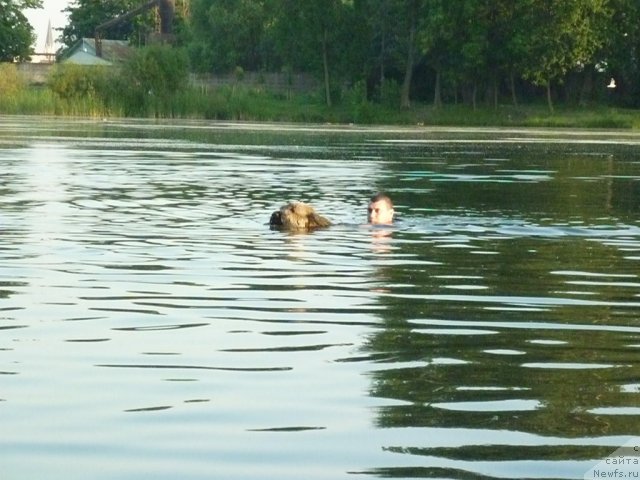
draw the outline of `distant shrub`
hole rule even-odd
[[[362,123],[364,124],[373,122],[374,113],[374,109],[373,107],[367,98],[367,87],[365,81],[358,81],[348,90],[343,95],[343,102],[350,107],[351,121],[357,123]]]
[[[25,86],[24,80],[20,74],[15,64],[9,63],[0,63],[0,96],[5,97],[14,96],[23,90]]]
[[[171,116],[174,114],[176,95],[184,91],[188,84],[188,63],[186,54],[182,50],[166,46],[156,45],[140,49],[122,66],[89,66],[73,64],[61,64],[56,66],[48,77],[48,86],[58,97],[68,103],[67,107],[75,108],[74,105],[89,105],[92,112],[102,109],[107,113],[113,111],[121,112],[128,116],[135,115]]]
[[[385,79],[377,88],[375,94],[375,99],[380,103],[387,106],[396,106],[400,104],[401,92],[401,87],[396,80],[389,79]]]
[[[184,91],[188,85],[189,65],[187,56],[184,50],[173,47],[161,45],[153,45],[138,50],[124,65],[119,76],[119,89],[126,101],[125,106],[130,114],[140,114],[171,115],[171,104],[177,94]]]
[[[113,74],[112,67],[100,66],[90,66],[65,63],[56,66],[49,75],[47,84],[51,90],[61,98],[68,100],[82,98],[100,99],[105,100],[109,95],[111,83],[113,82]]]

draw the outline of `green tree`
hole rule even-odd
[[[370,45],[368,51],[361,49],[362,70],[368,72],[368,78],[380,89],[380,98],[385,99],[385,89],[389,91],[392,84],[400,84],[399,98],[401,107],[406,108],[410,107],[410,96],[415,68],[423,53],[419,48],[420,30],[425,26],[424,0],[361,0],[356,3],[354,18],[347,23],[351,39]]]
[[[333,103],[332,88],[339,78],[350,58],[348,52],[352,51],[347,45],[354,39],[350,36],[348,41],[344,40],[352,30],[352,16],[353,2],[349,0],[307,0],[303,1],[293,0],[277,0],[277,14],[274,27],[276,42],[282,50],[285,63],[295,66],[302,66],[322,78],[326,102],[330,107]]]
[[[23,12],[24,9],[35,9],[42,8],[42,0],[0,0],[0,62],[28,61],[33,53],[33,44],[36,38],[32,27]]]
[[[191,6],[191,41],[189,49],[193,65],[198,71],[230,72],[237,66],[249,71],[262,70],[269,62],[269,56],[265,50],[266,41],[265,30],[268,25],[266,4],[265,0],[194,0]]]
[[[505,34],[501,22],[502,9],[499,2],[489,2],[482,0],[467,0],[456,2],[444,0],[425,0],[422,15],[424,19],[424,25],[419,33],[419,45],[428,63],[435,71],[434,104],[437,108],[442,105],[444,85],[457,101],[459,91],[463,93],[463,98],[476,107],[479,91],[491,92],[494,104],[497,103],[499,78],[504,68],[501,64],[505,61],[501,56]]]
[[[507,79],[513,104],[518,105],[518,99],[516,89],[516,80],[522,77],[527,65],[526,54],[528,47],[528,32],[527,17],[523,12],[526,7],[525,2],[512,2],[512,0],[496,0],[493,4],[495,15],[495,20],[490,38],[490,66],[494,62],[495,67],[499,69]]]
[[[553,0],[523,0],[528,8],[524,12],[528,31],[521,31],[520,35],[528,35],[526,62],[523,63],[523,75],[535,85],[546,87],[547,106],[553,111],[551,88],[552,82],[562,82],[567,73],[576,68],[592,62],[595,53],[604,41],[600,18],[607,13],[606,5],[608,0],[564,0],[560,2]]]
[[[526,24],[518,25],[519,12],[523,3],[510,0],[466,0],[462,2],[449,2],[445,11],[444,28],[447,50],[460,52],[446,62],[447,76],[456,85],[461,84],[465,96],[475,108],[478,100],[478,93],[484,91],[487,102],[497,108],[499,97],[499,86],[502,79],[508,79],[514,103],[518,103],[515,94],[515,65],[522,56],[522,51],[513,40],[514,28],[520,27],[526,32]]]
[[[404,44],[406,49],[405,58],[405,68],[402,85],[401,94],[401,108],[410,108],[410,92],[414,69],[416,61],[417,41],[418,32],[422,23],[419,19],[423,18],[420,14],[423,4],[422,0],[410,0],[406,2],[406,7],[401,9],[400,21],[407,33],[404,39]]]
[[[185,89],[188,83],[189,64],[186,52],[182,49],[164,45],[153,45],[138,49],[122,68],[118,80],[121,85],[122,96],[126,99],[127,114],[145,114],[150,112],[156,115],[165,114],[171,115],[172,100],[177,94]]]
[[[16,65],[12,63],[2,63],[0,66],[0,91],[4,97],[13,97],[22,91],[25,86],[25,82],[20,73]]]
[[[355,2],[355,19],[353,23],[360,26],[359,41],[367,47],[361,50],[363,69],[366,78],[377,88],[379,101],[388,102],[391,84],[402,78],[399,73],[405,56],[400,47],[404,33],[400,24],[397,20],[397,0],[359,0]]]
[[[640,74],[640,24],[636,21],[640,12],[639,0],[337,0],[190,0],[176,0],[176,10],[186,18],[176,31],[180,45],[187,46],[193,70],[208,72],[233,72],[237,67],[246,72],[279,71],[313,73],[323,82],[326,104],[331,105],[337,92],[345,85],[351,88],[351,102],[356,94],[365,102],[372,98],[370,86],[377,88],[383,100],[387,82],[404,108],[410,106],[411,95],[424,93],[433,86],[434,105],[439,106],[445,99],[461,97],[473,105],[482,97],[497,106],[502,85],[508,86],[513,102],[517,103],[516,86],[545,88],[549,108],[553,109],[551,86],[564,85],[560,92],[574,98],[578,83],[586,85],[595,70],[620,78],[620,93],[625,92],[625,104],[640,105],[640,87],[635,80]],[[67,10],[71,18],[63,36],[68,46],[83,36],[93,36],[96,26],[141,5],[145,0],[114,0],[107,2],[76,0]],[[124,22],[103,36],[111,38],[133,38],[136,34],[131,22]],[[136,19],[140,36],[145,30],[144,19]],[[426,81],[414,82],[414,72],[419,72]]]
[[[455,65],[460,48],[456,31],[456,19],[452,12],[453,2],[446,0],[425,0],[420,14],[424,20],[424,26],[418,33],[419,47],[435,74],[433,105],[437,108],[442,107],[442,91],[443,77],[447,76],[451,83],[456,84],[458,80]]]
[[[96,28],[103,23],[124,14],[141,6],[142,2],[138,0],[113,0],[107,1],[85,0],[76,0],[63,11],[68,15],[69,21],[62,31],[61,39],[62,43],[69,47],[73,45],[81,38],[94,37]],[[149,12],[112,26],[102,33],[102,37],[114,40],[133,40],[138,36],[139,43],[143,43],[143,39],[153,27],[153,12]]]
[[[68,100],[73,99],[94,99],[99,98],[105,101],[108,89],[108,85],[112,83],[114,78],[112,74],[113,70],[107,67],[101,66],[93,66],[79,65],[71,63],[58,63],[50,73],[47,82],[50,89],[61,98]]]
[[[613,92],[609,91],[623,105],[630,107],[640,107],[640,85],[637,80],[640,76],[640,24],[638,20],[640,16],[640,3],[636,0],[609,0],[610,13],[602,27],[605,40],[600,50],[595,57],[595,70],[605,75],[604,81],[609,82],[610,78],[614,78],[617,86]],[[604,85],[600,84],[601,89],[604,90]]]
[[[448,28],[447,45],[459,54],[448,60],[449,76],[455,80],[454,84],[462,86],[466,97],[475,109],[477,104],[478,91],[481,86],[485,85],[496,72],[491,72],[488,63],[489,46],[488,42],[491,26],[490,6],[482,0],[466,0],[462,2],[450,2],[447,6],[447,22]]]
[[[294,0],[272,0],[272,16],[273,20],[268,30],[270,38],[273,40],[274,47],[281,59],[283,68],[290,71],[308,71],[312,70],[310,59],[313,49],[309,48],[309,42],[299,38],[300,27],[297,22],[299,14],[297,7],[299,3]]]

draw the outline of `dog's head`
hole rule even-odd
[[[272,229],[279,229],[299,231],[306,231],[330,226],[331,222],[327,219],[316,213],[313,207],[307,204],[300,202],[292,202],[283,206],[278,210],[272,213],[269,224]]]

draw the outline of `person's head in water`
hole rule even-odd
[[[393,204],[390,198],[386,195],[382,193],[378,193],[371,198],[368,205],[368,222],[372,224],[390,224],[393,222],[394,210]]]

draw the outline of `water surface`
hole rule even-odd
[[[397,477],[404,478],[580,478],[620,446],[638,437],[640,394],[640,135],[618,132],[259,125],[203,122],[91,121],[2,117],[0,121],[0,398],[2,478],[93,479],[304,479]],[[268,230],[269,213],[288,200],[306,200],[336,223],[331,229],[298,235]],[[394,197],[399,220],[392,229],[364,226],[367,197],[380,189]]]

